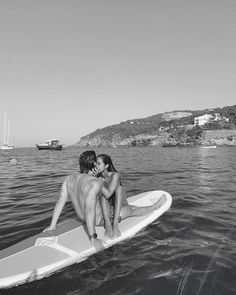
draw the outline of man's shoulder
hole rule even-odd
[[[77,172],[73,173],[65,177],[64,182],[69,183],[74,182],[79,178],[80,178],[82,174],[80,172]]]
[[[100,180],[96,177],[89,174],[81,173],[79,173],[75,176],[74,176],[77,181],[86,185],[90,185],[91,187],[91,185],[100,186],[101,184],[101,180]],[[73,180],[73,175],[72,178]]]
[[[98,186],[102,186],[102,184],[101,180],[97,178],[92,176],[90,180],[91,185]]]
[[[88,189],[91,189],[97,191],[97,192],[101,191],[102,187],[102,183],[101,180],[100,180],[95,177],[91,176],[86,182],[87,182],[87,185],[86,185]]]

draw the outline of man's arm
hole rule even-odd
[[[54,230],[56,228],[56,224],[59,218],[63,208],[64,208],[65,204],[68,199],[68,194],[66,184],[67,186],[66,181],[64,181],[61,188],[60,197],[57,202],[54,208],[53,214],[50,226],[44,230]]]
[[[85,203],[84,202],[85,210],[85,219],[89,235],[93,235],[93,233],[95,233],[96,212],[96,205],[101,192],[101,183],[97,181],[93,181],[91,184],[90,188],[86,196]]]
[[[96,212],[96,205],[99,197],[101,193],[101,190],[102,186],[100,182],[96,180],[91,183],[91,186],[86,196],[85,203],[84,202],[85,210],[85,219],[88,232],[89,236],[92,237],[95,232]],[[102,241],[96,238],[90,238],[91,243],[95,248],[98,252],[104,248]]]

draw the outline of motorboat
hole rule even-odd
[[[37,150],[61,150],[62,148],[62,144],[58,143],[61,142],[57,139],[49,139],[51,140],[47,140],[45,143],[37,144],[36,143],[36,147],[39,149]]]

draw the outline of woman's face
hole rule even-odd
[[[104,172],[105,169],[106,171],[107,165],[105,165],[102,159],[103,158],[97,157],[97,163],[98,173],[100,173]]]

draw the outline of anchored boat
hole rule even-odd
[[[52,139],[45,142],[46,143],[36,144],[36,146],[38,149],[39,150],[61,150],[62,148],[62,144],[58,143],[61,142],[57,139]]]

